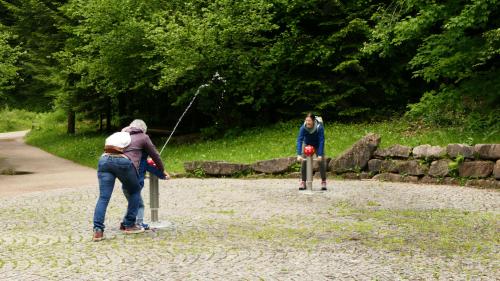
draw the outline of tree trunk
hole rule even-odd
[[[126,93],[122,93],[118,95],[118,108],[119,122],[119,126],[122,128],[126,126],[127,118],[127,102]]]
[[[76,116],[76,114],[74,110],[70,110],[68,111],[67,120],[67,133],[70,134],[75,134]]]
[[[106,130],[107,132],[111,132],[111,127],[112,111],[111,106],[112,108],[111,100],[112,99],[108,97],[106,101]]]
[[[103,130],[103,115],[101,112],[99,115],[99,132],[102,132]]]

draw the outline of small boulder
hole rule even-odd
[[[440,159],[442,160],[433,161],[431,164],[429,171],[429,175],[435,177],[444,177],[448,175],[449,173],[449,166],[450,160],[444,159]]]
[[[384,160],[376,159],[370,159],[368,162],[368,171],[371,172],[377,173],[381,171],[382,170],[381,167]]]
[[[497,160],[495,165],[494,168],[493,175],[495,179],[500,180],[500,160]]]
[[[359,175],[359,179],[363,180],[367,180],[372,178],[374,176],[370,173],[366,172],[361,172]]]
[[[468,186],[472,186],[481,188],[485,188],[500,189],[500,181],[495,180],[491,179],[470,179],[469,181],[468,179],[465,185]]]
[[[367,166],[368,162],[372,157],[374,152],[377,148],[380,143],[381,137],[376,134],[370,133],[355,143],[351,148],[347,150],[338,157],[330,162],[329,166],[329,170],[335,172],[340,173],[350,171],[362,170]]]
[[[297,161],[296,157],[288,157],[286,158],[277,158],[269,160],[259,161],[255,163],[252,164],[251,167],[254,171],[261,173],[272,174],[276,174],[283,173],[289,170],[291,166],[297,162]]]
[[[368,171],[371,172],[375,173],[384,172],[390,172],[397,173],[398,171],[397,166],[395,161],[391,160],[372,159],[368,161]]]
[[[425,164],[421,164],[416,160],[410,160],[406,161],[402,160],[397,160],[396,163],[396,168],[399,173],[414,176],[420,176],[425,174],[428,172],[428,168]]]
[[[465,162],[460,165],[459,170],[459,176],[461,177],[465,177],[484,178],[489,176],[493,173],[494,163],[490,161],[471,161],[469,162]]]
[[[495,160],[500,159],[500,144],[476,144],[474,147],[474,151],[478,156],[481,159]]]
[[[421,145],[414,148],[413,149],[412,153],[415,158],[423,158],[438,159],[443,157],[446,153],[446,152],[445,148],[438,146],[433,146],[426,144],[425,145]]]
[[[360,178],[358,173],[351,172],[347,172],[347,173],[342,174],[342,178],[344,179],[355,180],[359,180]]]
[[[418,183],[419,179],[419,177],[417,176],[404,176],[403,178],[403,182],[414,183]]]
[[[316,157],[314,160],[313,158],[313,171],[315,172],[319,172],[320,168],[320,163]],[[331,158],[325,158],[325,170],[328,170],[328,166],[330,161],[331,161]]]
[[[460,185],[460,180],[456,178],[450,177],[445,177],[442,182],[443,184],[450,185]]]
[[[374,152],[374,156],[376,157],[383,158],[391,157],[392,158],[401,158],[405,159],[409,158],[410,155],[412,151],[412,148],[408,146],[404,146],[397,144],[387,148],[379,148]]]
[[[420,176],[426,174],[428,170],[428,167],[419,163],[417,160],[389,160],[371,159],[368,163],[368,168],[369,172],[377,173],[386,172],[397,173],[414,176]]]
[[[249,169],[251,167],[245,164],[231,163],[220,161],[193,161],[184,163],[185,172],[194,173],[198,170],[202,170],[206,175],[215,176],[229,176]]]
[[[348,172],[344,173],[340,176],[344,179],[357,180],[367,180],[372,178],[373,177],[370,173],[364,172],[359,173],[351,172]]]
[[[461,155],[465,158],[471,159],[474,158],[474,147],[468,145],[462,144],[449,144],[446,148],[446,152],[451,158],[455,158],[459,155]]]
[[[400,182],[403,180],[403,176],[393,173],[380,173],[382,174],[375,175],[373,178],[373,179],[381,181]]]
[[[411,176],[403,175],[392,173],[380,173],[372,178],[381,181],[400,182],[417,183],[419,179],[419,178],[415,176]]]
[[[421,178],[419,182],[423,184],[438,184],[441,182],[436,178],[434,178],[430,176],[425,176]]]

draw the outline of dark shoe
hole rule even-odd
[[[299,190],[306,190],[305,183],[305,181],[300,181]]]
[[[148,224],[142,223],[143,224],[138,224],[138,227],[140,227],[144,228],[145,231],[150,230],[150,226]],[[125,230],[125,226],[122,221],[120,224],[119,230],[123,231]]]
[[[93,241],[96,242],[100,241],[104,239],[103,230],[97,229],[95,229],[93,235]]]
[[[129,227],[125,226],[125,229],[122,231],[126,234],[134,234],[143,233],[145,231],[144,228],[141,227],[137,225],[134,225]]]
[[[326,191],[327,190],[326,181],[322,181],[321,184],[321,189],[322,191]]]

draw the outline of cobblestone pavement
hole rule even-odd
[[[460,257],[448,257],[417,250],[405,254],[396,250],[365,244],[348,226],[358,222],[336,211],[344,204],[362,208],[426,210],[436,208],[451,209],[467,212],[490,213],[497,218],[500,208],[500,193],[495,191],[446,186],[427,186],[366,181],[331,181],[328,192],[300,193],[297,189],[297,180],[284,179],[240,180],[236,179],[177,179],[160,182],[160,219],[175,224],[172,228],[135,235],[122,235],[117,228],[126,206],[121,190],[117,187],[110,203],[106,219],[105,241],[91,242],[91,220],[98,193],[97,186],[32,193],[0,199],[0,280],[434,280],[496,280],[500,274],[498,261]],[[327,230],[327,226],[338,225],[337,231]],[[498,258],[498,245],[493,250],[493,256]],[[148,188],[142,192],[149,203]]]

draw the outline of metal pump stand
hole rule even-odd
[[[151,222],[154,223],[158,223],[158,219],[159,199],[159,181],[158,177],[157,177],[151,173],[150,174],[150,180],[149,178],[150,186],[150,200],[151,218]]]
[[[154,231],[156,229],[169,228],[173,227],[173,224],[169,222],[160,222],[158,213],[159,211],[159,179],[154,174],[150,173],[149,172],[150,192],[150,198],[151,220],[151,227]]]
[[[313,183],[313,165],[312,156],[307,156],[306,161],[306,188],[311,191],[312,191]]]
[[[304,148],[304,154],[306,157],[306,188],[309,192],[309,194],[312,194],[312,169],[313,171],[312,164],[312,157],[316,151],[314,150],[314,146],[310,145],[306,145]]]

